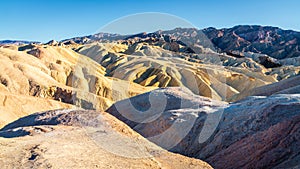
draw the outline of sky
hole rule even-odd
[[[80,36],[90,35],[101,31],[124,34],[129,33],[149,32],[161,29],[171,29],[177,27],[183,27],[192,26],[200,29],[210,27],[223,28],[246,24],[276,26],[285,29],[291,29],[300,31],[300,12],[299,8],[300,4],[300,0],[190,0],[126,0],[110,0],[106,1],[94,0],[7,0],[5,1],[0,1],[0,40],[8,39],[15,40],[26,40],[46,42],[52,39],[59,40]]]

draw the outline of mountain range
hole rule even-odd
[[[193,28],[178,28],[171,30],[161,30],[150,33],[145,32],[132,35],[125,35],[102,33],[58,41],[52,40],[46,43],[19,41],[0,41],[0,150],[0,165],[4,168],[12,168],[16,166],[23,168],[120,168],[195,168],[299,168],[300,118],[300,87],[299,83],[300,61],[300,32],[267,26],[241,25],[230,28],[208,28],[200,30]]]

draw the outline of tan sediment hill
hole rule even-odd
[[[2,103],[0,106],[0,121],[0,127],[6,122],[10,122],[31,113],[52,109],[65,108],[69,108],[75,105],[83,108],[104,110],[116,101],[123,99],[151,90],[151,88],[147,88],[131,82],[130,86],[127,82],[117,79],[104,77],[105,68],[87,57],[79,54],[68,48],[56,46],[40,45],[26,45],[24,46],[19,46],[18,49],[0,48],[0,96]]]
[[[272,83],[277,81],[275,77],[266,75],[267,69],[255,62],[250,58],[236,58],[226,55],[212,52],[196,54],[189,54],[178,52],[169,51],[158,46],[140,42],[126,47],[124,44],[110,43],[95,43],[83,45],[77,48],[76,51],[91,58],[99,63],[106,68],[106,75],[117,78],[137,83],[144,86],[166,87],[179,86],[184,86],[190,89],[193,93],[219,100],[226,100],[232,96],[246,89],[250,89]]]
[[[136,96],[116,103],[106,111],[123,121],[143,136],[166,149],[188,156],[198,158],[208,162],[216,168],[300,168],[299,147],[300,140],[299,136],[300,126],[300,95],[296,94],[265,96],[260,96],[249,97],[241,101],[235,103],[229,104],[194,95],[186,89],[174,88],[168,88],[164,89],[158,89],[151,92]]]
[[[38,111],[44,111],[54,109],[66,108],[70,108],[75,107],[75,106],[57,101],[51,99],[32,97],[34,96],[21,95],[17,95],[6,92],[0,92],[0,128],[1,128],[5,125],[22,117]]]
[[[297,38],[298,32],[288,31],[273,27],[251,26],[238,26],[228,29],[219,29],[209,28],[202,30],[183,28],[177,28],[173,30],[161,31],[125,36],[114,34],[103,34],[101,33],[81,38],[73,38],[81,45],[73,46],[74,50],[93,59],[106,68],[106,73],[109,76],[131,81],[146,86],[170,87],[173,86],[185,86],[195,93],[204,96],[219,100],[232,101],[232,96],[237,95],[246,91],[299,75],[300,68],[297,60],[299,52],[297,46]],[[274,38],[272,39],[263,39],[267,36]],[[288,46],[289,50],[285,50]]]
[[[248,90],[246,90],[232,97],[231,100],[234,101],[242,99],[248,96],[269,96],[275,94],[295,94],[300,93],[300,76],[295,76],[275,83],[259,87]]]
[[[0,164],[2,169],[11,168],[104,168],[121,168],[146,169],[150,168],[181,169],[208,169],[212,168],[209,164],[197,159],[187,157],[169,152],[148,141],[113,116],[103,112],[65,109],[64,110],[49,111],[30,115],[22,118],[8,125],[0,130]]]

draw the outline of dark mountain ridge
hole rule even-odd
[[[171,46],[183,45],[191,47],[190,53],[197,53],[200,51],[194,47],[197,46],[201,46],[205,48],[209,48],[215,51],[229,53],[227,54],[238,53],[237,57],[243,57],[243,52],[250,52],[268,55],[276,59],[282,59],[298,57],[300,56],[300,51],[299,47],[300,41],[300,32],[289,30],[284,30],[277,27],[253,25],[239,25],[234,27],[218,29],[211,27],[200,30],[193,28],[176,28],[172,30],[168,30],[164,31],[160,30],[152,33],[142,33],[131,35],[125,35],[105,33],[100,33],[87,36],[68,39],[61,41],[63,43],[68,43],[73,42],[83,44],[97,42],[109,42],[116,41],[121,43],[132,44],[139,42],[156,42],[160,40],[169,43],[175,42]]]

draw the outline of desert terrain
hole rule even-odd
[[[0,41],[0,162],[1,168],[217,168],[291,168],[300,168],[300,88],[299,83],[300,59],[300,33],[275,27],[269,27],[245,25],[222,29],[210,28],[202,29],[184,28],[129,35],[102,33],[58,41],[52,40],[46,43],[19,41]]]

